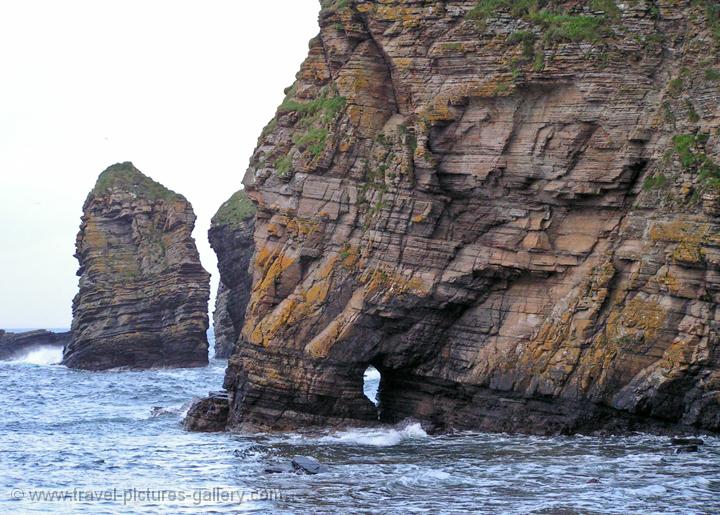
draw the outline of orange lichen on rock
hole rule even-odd
[[[718,176],[714,166],[720,123],[716,89],[703,72],[716,68],[698,42],[713,41],[712,28],[689,2],[666,2],[650,17],[647,2],[631,2],[610,16],[584,2],[553,2],[552,13],[518,15],[508,1],[487,9],[473,1],[421,2],[401,0],[323,2],[320,36],[314,40],[292,95],[303,103],[280,115],[260,139],[244,181],[258,208],[253,300],[226,378],[233,403],[228,428],[285,429],[315,424],[374,423],[379,414],[361,393],[362,372],[371,363],[383,372],[380,418],[390,424],[413,416],[440,430],[451,428],[552,433],[631,428],[652,430],[656,422],[720,431],[720,380],[720,354],[715,337],[720,286],[720,213],[708,191]],[[267,163],[291,153],[295,173],[279,177]],[[277,381],[265,381],[266,370],[285,371]],[[667,87],[682,69],[683,83]],[[312,152],[298,141],[318,141]],[[479,14],[494,12],[479,24]]]

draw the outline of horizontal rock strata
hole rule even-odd
[[[195,219],[191,205],[184,197],[171,191],[144,175],[129,162],[111,166],[101,174],[95,187],[85,202],[82,223],[76,244],[80,280],[79,291],[73,302],[72,342],[65,348],[63,363],[69,367],[96,370],[115,368],[193,367],[206,365],[208,346],[206,331],[208,327],[209,274],[203,269],[192,235]]]
[[[415,416],[437,430],[460,428],[546,433],[585,431],[617,425],[627,428],[668,426],[720,431],[720,351],[718,341],[720,286],[720,81],[720,22],[713,2],[636,1],[632,2],[357,1],[322,1],[321,30],[284,101],[260,139],[243,183],[257,207],[253,287],[239,345],[229,364],[224,385],[231,399],[227,429],[285,429],[314,425],[392,422]],[[363,395],[362,376],[368,364],[381,371],[379,413]]]
[[[226,392],[211,392],[209,396],[193,403],[188,412],[183,422],[185,429],[197,432],[224,432],[227,421],[229,408],[228,396]]]

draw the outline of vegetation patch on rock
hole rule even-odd
[[[156,200],[160,199],[167,200],[174,198],[182,198],[181,196],[145,175],[130,162],[116,163],[101,173],[91,194],[96,195],[104,194],[112,189],[118,189],[129,192],[150,200]]]
[[[540,28],[543,34],[543,38],[547,43],[558,42],[595,42],[604,38],[612,33],[609,27],[611,18],[619,17],[620,11],[613,0],[594,0],[591,4],[592,11],[600,11],[604,14],[577,14],[559,7],[556,2],[544,0],[480,0],[474,8],[468,12],[467,17],[474,20],[483,25],[491,18],[505,11],[515,18],[520,18]]]
[[[240,190],[234,194],[225,202],[221,206],[212,219],[212,225],[236,225],[254,216],[257,209],[244,190]]]

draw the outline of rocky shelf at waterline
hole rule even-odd
[[[45,330],[36,330],[19,333],[6,332],[5,330],[0,330],[0,360],[10,360],[18,357],[30,351],[35,348],[46,347],[63,347],[69,343],[71,339],[71,332],[57,333]]]
[[[209,274],[202,267],[192,234],[196,217],[189,202],[182,196],[171,191],[143,174],[130,163],[115,164],[103,172],[84,204],[82,222],[76,245],[80,282],[79,291],[73,302],[72,342],[65,348],[63,363],[69,367],[96,370],[124,367],[138,369],[161,367],[188,367],[205,366],[208,362],[208,344],[206,332],[208,327]]]

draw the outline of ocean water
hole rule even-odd
[[[360,429],[312,434],[199,434],[183,432],[180,422],[192,399],[220,387],[226,362],[214,359],[205,369],[91,372],[75,371],[59,366],[60,352],[56,349],[37,349],[15,362],[0,362],[0,513],[478,513],[539,514],[720,513],[720,438],[708,438],[700,453],[674,455],[666,438],[646,435],[607,438],[575,437],[548,438],[466,433],[441,436],[428,436],[416,422],[393,427]],[[294,455],[312,456],[328,466],[328,472],[318,475],[266,474],[267,466],[287,464]],[[375,371],[367,374],[366,392],[372,399],[380,377]]]

